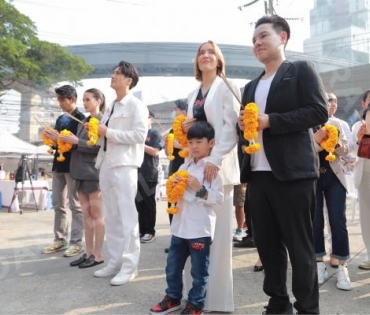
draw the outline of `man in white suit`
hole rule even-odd
[[[100,169],[99,178],[103,201],[107,247],[111,259],[106,267],[95,272],[93,276],[100,277],[115,276],[111,281],[111,285],[121,285],[136,277],[140,253],[140,248],[138,216],[135,204],[135,199],[137,191],[138,169],[143,162],[144,152],[144,144],[148,130],[148,119],[149,111],[143,103],[129,92],[138,83],[138,72],[129,62],[121,61],[114,70],[111,80],[111,86],[116,92],[117,97],[105,113],[99,125],[99,142],[101,147],[97,157],[96,167]]]

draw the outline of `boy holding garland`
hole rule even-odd
[[[190,158],[179,169],[187,171],[186,189],[177,204],[179,211],[173,217],[171,228],[172,237],[167,259],[166,274],[167,286],[165,298],[150,309],[150,314],[165,314],[180,309],[183,288],[182,274],[188,255],[191,259],[191,273],[193,277],[192,287],[188,295],[187,305],[181,314],[202,314],[205,298],[208,278],[209,254],[215,227],[216,219],[214,208],[221,205],[223,200],[222,180],[219,174],[211,183],[204,181],[204,169],[211,151],[215,143],[215,132],[212,126],[207,122],[202,121],[194,124],[189,130],[187,134],[189,146]],[[181,179],[174,176],[174,184]]]

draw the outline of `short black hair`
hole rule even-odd
[[[175,103],[176,107],[187,112],[188,108],[188,106],[187,102],[181,99],[179,99],[175,101]]]
[[[287,21],[283,18],[277,15],[267,15],[262,17],[256,22],[255,27],[256,28],[259,26],[263,24],[268,24],[266,23],[272,24],[273,27],[276,32],[279,33],[284,30],[287,34],[287,38],[289,41],[290,37],[290,27]]]
[[[151,111],[149,109],[149,117],[154,118],[155,118],[155,114]]]
[[[59,98],[70,99],[74,96],[77,100],[77,92],[75,88],[73,86],[69,85],[63,85],[63,86],[55,88],[55,92]]]
[[[131,89],[136,86],[139,80],[139,77],[137,69],[131,64],[127,62],[122,60],[123,61],[120,61],[118,65],[113,68],[113,70],[119,69],[117,70],[126,77],[131,78],[132,80],[132,84],[131,82],[130,89]]]
[[[215,138],[215,131],[212,125],[209,123],[205,121],[198,121],[200,122],[195,122],[193,126],[190,127],[187,134],[187,138],[188,140],[197,139],[207,138],[208,142],[209,141]]]

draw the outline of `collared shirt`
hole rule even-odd
[[[175,236],[186,239],[190,239],[204,237],[209,237],[213,238],[216,220],[215,207],[220,207],[223,201],[223,186],[220,174],[210,183],[206,182],[204,179],[204,171],[208,158],[208,157],[200,160],[196,163],[191,159],[181,166],[180,169],[186,170],[198,179],[198,181],[204,185],[208,192],[207,199],[199,198],[195,196],[196,192],[187,187],[183,197],[179,201],[177,204],[179,212],[173,216],[171,227],[171,233]]]

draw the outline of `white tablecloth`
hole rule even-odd
[[[35,208],[35,201],[33,196],[33,192],[34,192],[37,205],[39,210],[44,210],[47,208],[49,187],[48,181],[44,180],[33,180],[31,185],[30,181],[26,180],[22,186],[21,182],[17,183],[18,197],[13,202],[11,210],[15,212],[19,210],[19,203],[23,206],[31,207]],[[16,185],[15,180],[0,180],[0,190],[2,194],[2,202],[4,208],[9,208],[10,206]]]

